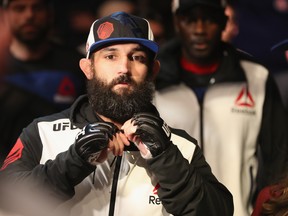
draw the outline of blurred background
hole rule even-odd
[[[275,45],[288,37],[288,0],[229,0],[230,11],[229,15],[238,29],[232,36],[229,40],[237,47],[249,53],[254,56],[265,65],[274,73],[282,72],[283,70],[287,70],[287,61],[283,52],[271,52],[271,48]],[[153,28],[158,42],[162,43],[174,35],[173,24],[171,13],[171,0],[115,0],[89,0],[73,1],[65,0],[55,1],[56,17],[56,32],[60,39],[73,46],[80,46],[85,42],[90,25],[95,18],[100,17],[116,10],[125,10],[147,18],[153,21]]]

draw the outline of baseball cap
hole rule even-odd
[[[100,48],[109,44],[120,42],[133,42],[138,43],[142,45],[150,50],[156,55],[158,52],[159,48],[158,44],[154,41],[154,37],[149,23],[146,19],[133,15],[122,12],[115,12],[108,16],[103,17],[93,22],[91,26],[86,45],[86,51],[87,53],[86,58],[89,58],[91,53]]]
[[[226,6],[226,0],[172,0],[172,12],[175,13],[181,11],[186,10],[196,5],[204,5],[214,7],[215,9],[219,9],[224,10],[224,9]]]

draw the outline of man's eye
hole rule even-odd
[[[133,61],[138,61],[144,63],[146,62],[146,58],[143,56],[137,55],[133,55],[132,57]]]
[[[105,57],[105,58],[111,60],[115,59],[115,56],[113,55],[108,55],[106,56]]]

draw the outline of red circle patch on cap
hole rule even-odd
[[[102,23],[98,28],[97,32],[99,39],[105,39],[109,37],[110,37],[110,36],[114,30],[113,24],[109,22],[104,22],[106,23]]]

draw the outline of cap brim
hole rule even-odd
[[[288,39],[286,39],[278,43],[273,46],[272,45],[271,51],[284,51],[288,50]]]
[[[102,41],[101,40],[92,44],[90,48],[88,54],[87,52],[87,57],[89,57],[91,53],[92,53],[99,48],[117,42],[125,42],[130,43],[128,42],[134,43],[132,42],[138,43],[151,50],[155,55],[157,54],[159,49],[159,45],[156,42],[149,40],[138,38],[109,38],[111,39],[106,39]]]

